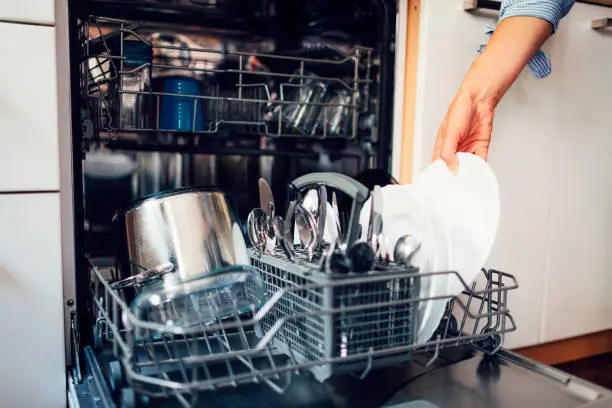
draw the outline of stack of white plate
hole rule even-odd
[[[500,210],[499,189],[496,178],[488,164],[477,156],[471,154],[459,153],[459,171],[453,175],[444,162],[439,160],[428,166],[411,185],[390,185],[382,188],[383,206],[383,250],[392,256],[395,243],[402,236],[408,234],[415,236],[421,243],[421,247],[411,260],[411,264],[417,267],[422,275],[420,298],[449,297],[460,293],[475,279],[487,260],[496,235]],[[444,314],[448,298],[424,301],[419,304],[420,325],[417,339],[418,343],[426,342],[431,338]],[[370,211],[370,200],[364,206],[360,219],[363,232],[367,229]],[[455,271],[458,275],[452,274],[427,274],[441,271]]]

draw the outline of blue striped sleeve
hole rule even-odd
[[[553,28],[553,32],[556,32],[560,21],[569,11],[576,0],[503,0],[501,8],[499,21],[512,17],[519,16],[527,16],[540,18],[549,22]]]
[[[511,17],[521,16],[534,17],[548,21],[552,25],[553,33],[556,32],[560,21],[570,10],[576,0],[502,0],[500,12],[499,22]],[[551,72],[551,64],[549,59],[542,50],[538,50],[528,63],[529,69],[536,78],[546,78]],[[495,30],[495,26],[489,25],[487,27],[486,34],[490,37]],[[480,46],[479,53],[483,50],[486,44]]]

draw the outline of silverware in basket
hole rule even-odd
[[[254,208],[249,214],[247,220],[247,231],[250,242],[252,246],[262,253],[271,254],[271,255],[275,253],[276,237],[272,218],[261,208]]]
[[[395,244],[395,247],[393,251],[393,258],[396,262],[401,263],[405,265],[410,265],[410,259],[421,247],[421,243],[414,236],[407,234],[399,238]]]
[[[301,245],[307,250],[308,256],[308,260],[311,261],[317,248],[318,244],[317,222],[313,214],[301,204],[297,204],[295,208],[295,223],[300,241]]]

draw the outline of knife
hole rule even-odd
[[[294,217],[296,202],[296,200],[292,200],[289,204],[287,212],[285,218],[283,228],[283,237],[282,241],[286,254],[292,262],[295,258],[295,251],[293,243],[294,238],[292,232],[292,227],[294,223]]]
[[[262,177],[258,179],[259,192],[260,208],[262,208],[266,214],[273,218],[274,218],[275,214],[275,207],[273,195],[271,188],[269,184],[266,179]]]
[[[378,255],[380,248],[380,242],[383,226],[382,211],[383,213],[383,205],[382,190],[380,186],[376,185],[372,191],[371,196],[371,203],[370,222],[367,236],[368,242],[371,246],[375,254]]]
[[[342,234],[341,228],[339,212],[337,201],[336,192],[332,190],[332,209],[334,214],[335,220],[335,225],[337,236],[337,241],[339,241],[341,237],[341,232]]]
[[[319,188],[319,206],[318,210],[317,233],[317,238],[318,248],[321,249],[323,245],[323,240],[325,229],[327,213],[327,207],[328,203],[327,196],[327,190],[325,185],[321,185]]]

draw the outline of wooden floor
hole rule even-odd
[[[568,373],[612,390],[612,353],[608,353],[601,355],[595,356],[557,365],[554,366],[557,368]]]

